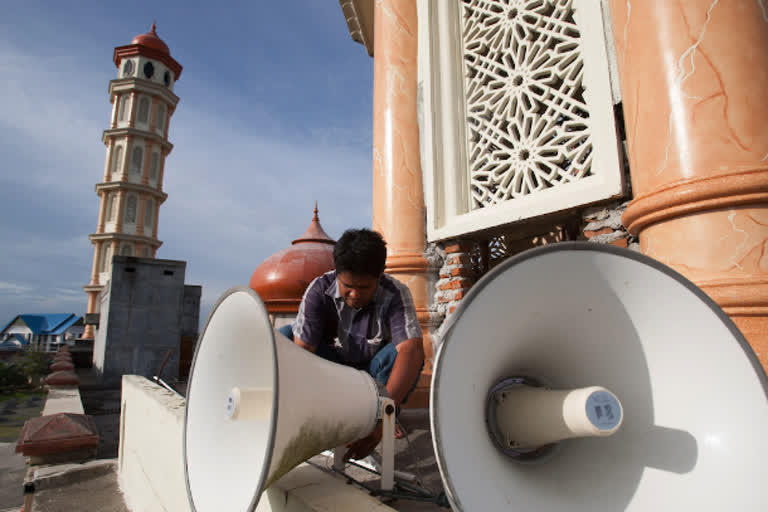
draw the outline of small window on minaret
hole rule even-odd
[[[107,208],[106,216],[108,221],[114,221],[115,217],[115,210],[114,205],[115,195],[111,192],[108,197]]]
[[[159,159],[159,153],[153,152],[151,156],[150,165],[150,169],[149,176],[150,180],[156,180],[158,175]]]
[[[109,253],[109,244],[105,242],[102,246],[101,253],[100,272],[105,272],[107,269]]]
[[[153,226],[154,202],[152,199],[147,199],[145,202],[144,223],[145,227],[150,228]]]
[[[124,95],[120,97],[119,104],[119,109],[118,120],[120,121],[124,121],[126,117],[127,103],[128,99],[127,95]]]
[[[122,245],[120,254],[123,256],[133,256],[133,248],[131,244],[126,243]]]
[[[164,134],[165,126],[166,108],[164,104],[159,104],[157,111],[157,123],[156,123],[158,131]]]
[[[133,150],[131,162],[131,174],[136,175],[141,175],[142,166],[143,162],[143,148],[137,146]]]
[[[137,199],[135,195],[128,195],[126,205],[125,222],[129,224],[136,224],[137,208]]]
[[[113,165],[113,174],[120,174],[122,171],[122,154],[123,150],[122,146],[117,146],[115,149],[115,155]]]
[[[148,247],[144,247],[142,251],[142,256],[145,257],[150,257],[150,252]]]
[[[143,123],[147,123],[149,115],[149,99],[146,97],[142,97],[139,102],[139,106],[137,118],[138,122]]]

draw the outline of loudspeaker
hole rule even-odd
[[[679,274],[656,261],[632,251],[588,243],[565,243],[546,246],[506,260],[475,284],[450,320],[436,357],[431,390],[431,422],[434,446],[446,492],[455,511],[632,511],[675,510],[686,511],[765,510],[768,505],[768,486],[764,485],[768,458],[768,382],[759,362],[738,329],[709,297]]]
[[[295,466],[317,453],[366,437],[376,425],[379,403],[378,390],[372,378],[364,372],[326,361],[297,346],[272,328],[265,307],[256,293],[248,288],[232,288],[222,296],[212,310],[198,342],[191,369],[186,399],[184,435],[185,476],[190,503],[195,511],[254,511],[264,489]]]

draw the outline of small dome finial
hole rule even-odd
[[[317,201],[316,199],[313,213],[314,213],[312,221],[317,221],[319,220],[318,213],[318,208]]]
[[[153,21],[150,32],[156,35],[156,20],[153,20]]]

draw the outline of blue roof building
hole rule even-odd
[[[83,329],[83,318],[73,313],[55,313],[53,314],[22,314],[15,317],[0,330],[1,349],[9,350],[23,348],[30,344],[47,351],[51,350],[52,346],[63,342],[67,339],[81,336]]]

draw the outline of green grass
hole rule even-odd
[[[25,422],[30,418],[39,416],[44,406],[46,393],[41,391],[17,391],[10,393],[0,393],[0,405],[10,400],[16,399],[17,406],[13,412],[9,412],[4,418],[6,421],[0,423],[0,442],[4,442],[15,443]],[[19,407],[25,400],[32,397],[38,397],[42,399],[36,407]]]
[[[0,404],[8,400],[15,399],[18,401],[22,401],[28,398],[38,396],[36,397],[45,398],[47,392],[41,391],[17,391],[11,392],[0,392]]]

